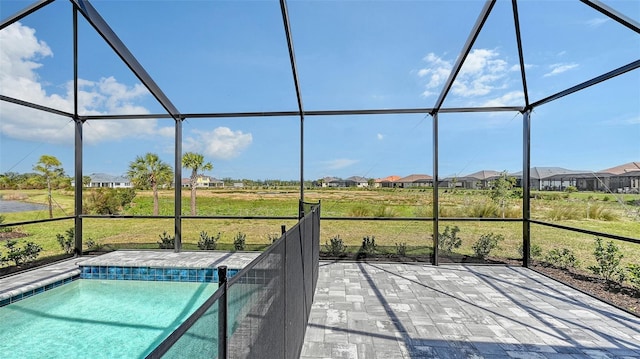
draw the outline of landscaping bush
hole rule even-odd
[[[536,258],[541,256],[542,254],[542,248],[537,244],[531,244],[530,247],[530,258]],[[520,255],[521,258],[524,258],[524,247],[521,243],[518,247],[518,251]]]
[[[561,249],[553,249],[549,251],[544,260],[550,265],[554,267],[562,269],[573,268],[578,266],[579,262],[576,257],[573,251],[567,248],[563,248]]]
[[[477,218],[496,218],[501,216],[501,212],[500,208],[497,204],[490,202],[482,202],[480,203],[476,203],[471,206],[466,207],[466,213],[468,217]]]
[[[395,217],[399,216],[395,208],[387,206],[383,206],[376,209],[375,214],[374,212],[374,217],[382,217],[387,218]]]
[[[586,219],[594,219],[608,221],[615,221],[619,219],[618,215],[614,212],[602,205],[590,205],[587,210],[586,215]]]
[[[160,236],[159,234],[160,241],[156,243],[158,243],[160,249],[174,249],[175,247],[175,236],[169,236],[165,230]]]
[[[405,257],[406,255],[407,248],[407,244],[403,242],[404,243],[397,243],[395,244],[396,248],[396,254],[399,256]]]
[[[590,266],[587,268],[593,272],[593,273],[602,277],[607,282],[613,282],[622,283],[625,278],[625,274],[624,270],[620,265],[621,260],[624,256],[619,249],[612,241],[609,241],[606,246],[603,246],[602,239],[598,237],[595,238],[596,246],[593,253],[596,259],[597,265]]]
[[[325,247],[325,252],[326,252],[331,256],[336,257],[343,256],[346,252],[347,246],[345,245],[344,244],[342,239],[338,236],[332,237],[329,242],[325,242],[324,249]]]
[[[95,251],[100,251],[103,249],[104,245],[102,242],[98,241],[94,241],[93,239],[89,238],[85,243],[86,247],[87,245],[88,250]]]
[[[75,229],[72,227],[65,231],[64,235],[60,234],[56,234],[56,238],[62,250],[67,254],[73,254],[75,247]]]
[[[360,258],[370,256],[376,253],[376,247],[375,238],[374,236],[368,237],[370,236],[365,236],[363,239],[362,244],[358,252],[358,257]]]
[[[209,236],[207,232],[205,231],[201,231],[200,234],[200,238],[197,245],[200,250],[215,250],[217,246],[217,244],[220,238],[221,234],[220,232],[215,236]]]
[[[473,251],[475,256],[482,259],[486,258],[493,249],[498,248],[498,243],[504,240],[504,236],[499,234],[489,233],[487,234],[483,234],[472,246]]]
[[[568,186],[567,188],[566,186],[565,192],[569,193],[573,193],[578,191],[577,187],[573,186]]]
[[[629,281],[636,290],[640,291],[640,265],[636,264],[629,264],[627,267],[627,272],[629,277],[628,279]]]
[[[238,232],[234,238],[234,249],[237,251],[241,251],[245,249],[246,243],[246,234],[242,233],[243,232]]]
[[[21,248],[16,246],[17,241],[13,240],[8,240],[5,242],[5,246],[8,250],[8,253],[4,256],[0,256],[0,263],[3,263],[12,261],[17,267],[23,264],[36,259],[42,250],[41,246],[33,242],[28,242]]]
[[[462,240],[457,235],[460,230],[458,226],[449,227],[451,226],[446,226],[444,232],[438,234],[438,241],[440,249],[447,253],[451,253],[454,248],[458,248],[462,245]]]

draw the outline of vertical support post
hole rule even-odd
[[[439,148],[438,141],[438,113],[432,113],[433,123],[433,235],[433,254],[432,265],[438,265],[439,245],[438,237],[439,235],[439,174],[438,161],[439,157],[438,148]]]
[[[301,219],[304,215],[303,211],[304,195],[304,115],[301,111],[300,116],[300,202],[299,213],[298,218]]]
[[[73,6],[73,57],[74,87],[73,91],[74,103],[74,120],[75,124],[74,153],[74,176],[75,180],[74,197],[74,230],[75,238],[74,251],[77,256],[82,256],[82,235],[83,231],[82,220],[83,173],[83,123],[78,116],[78,31],[77,10]]]
[[[219,287],[223,287],[224,291],[218,302],[219,303],[218,314],[218,359],[226,359],[228,356],[228,317],[227,313],[228,305],[228,291],[227,270],[227,266],[220,266],[216,269],[218,270]]]
[[[174,193],[174,227],[175,243],[174,252],[180,252],[182,246],[181,239],[182,241],[181,233],[182,225],[181,221],[182,215],[182,172],[182,117],[175,119],[175,156],[174,160],[175,168],[175,176],[174,180],[175,184]]]
[[[281,225],[281,233],[283,236],[286,232],[286,227],[285,225]]]
[[[530,116],[531,110],[526,110],[523,114],[523,168],[521,184],[522,185],[523,203],[523,267],[529,267],[530,263],[530,193],[530,152],[531,128]]]

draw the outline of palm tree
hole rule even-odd
[[[170,184],[173,177],[173,171],[171,166],[161,160],[157,154],[152,153],[148,153],[143,156],[137,156],[136,159],[129,164],[129,168],[127,175],[131,180],[135,187],[142,188],[151,188],[153,192],[153,215],[158,215],[159,211],[158,198],[158,194],[157,190],[159,185]]]
[[[39,160],[33,168],[35,171],[43,177],[47,184],[48,196],[49,218],[53,218],[52,207],[52,181],[64,175],[64,171],[61,163],[55,156],[47,155],[42,155]]]
[[[192,170],[190,177],[191,199],[191,215],[196,215],[196,190],[198,171],[200,170],[205,171],[209,171],[213,169],[213,166],[210,162],[204,163],[204,156],[201,154],[190,152],[188,152],[183,154],[182,161],[182,165],[184,168],[188,168]]]

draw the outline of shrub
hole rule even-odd
[[[267,239],[269,244],[275,243],[282,235],[278,233],[272,233],[267,235]]]
[[[583,212],[577,208],[569,206],[558,206],[551,209],[547,214],[548,218],[552,220],[578,220],[584,218]]]
[[[490,202],[483,202],[481,203],[477,203],[473,205],[466,208],[467,216],[475,218],[496,218],[500,216],[500,208],[497,204]]]
[[[403,243],[397,243],[395,244],[396,248],[396,254],[403,257],[406,256],[407,245],[404,241]]]
[[[573,193],[578,191],[577,187],[573,186],[568,186],[567,188],[566,186],[565,192],[569,193]]]
[[[605,281],[622,283],[624,281],[625,277],[624,269],[620,266],[620,262],[623,256],[618,247],[610,240],[605,247],[602,243],[602,239],[596,236],[596,247],[593,253],[596,259],[597,265],[590,266],[588,267],[593,273],[602,277]]]
[[[537,244],[531,244],[530,247],[530,258],[536,258],[541,256],[542,255],[542,251],[541,247]],[[520,255],[521,258],[524,258],[524,247],[521,243],[518,247],[518,251]]]
[[[382,217],[386,218],[397,217],[398,215],[396,209],[392,207],[386,206],[382,207],[377,208],[374,214],[374,217]]]
[[[457,235],[460,230],[458,226],[449,227],[451,226],[446,226],[444,232],[438,234],[438,242],[441,249],[448,253],[452,252],[454,248],[458,248],[462,245],[462,241]]]
[[[372,214],[370,210],[367,206],[363,205],[357,205],[349,210],[349,216],[352,217],[368,217]]]
[[[370,236],[365,236],[363,239],[362,244],[359,250],[358,255],[360,257],[366,257],[374,254],[376,250],[377,245],[375,243],[375,238],[374,236],[368,237]]]
[[[104,188],[100,188],[89,192],[88,198],[85,207],[85,212],[105,215],[118,214],[127,206],[132,202],[136,194],[133,188],[118,189]]]
[[[235,250],[240,251],[244,250],[246,245],[245,243],[246,241],[246,234],[242,233],[243,232],[238,232],[234,238],[234,242],[233,240]]]
[[[579,263],[573,251],[567,248],[560,249],[551,249],[545,257],[545,262],[554,267],[562,269],[572,268],[576,267]]]
[[[64,235],[60,234],[56,234],[56,238],[62,250],[67,254],[72,254],[75,249],[75,229],[72,227],[65,231]]]
[[[204,250],[215,250],[217,246],[217,242],[219,241],[221,235],[220,231],[216,236],[209,236],[207,232],[205,231],[201,231],[200,234],[200,238],[197,245],[199,249]]]
[[[96,251],[100,251],[103,249],[104,245],[102,242],[98,241],[94,241],[93,239],[89,238],[85,243],[88,249],[91,250]]]
[[[631,263],[627,267],[627,272],[629,276],[629,281],[633,286],[636,290],[640,291],[640,265]]]
[[[160,249],[171,249],[175,248],[175,236],[172,236],[168,235],[166,231],[162,231],[164,232],[160,236],[159,234],[160,241],[156,243],[158,243]]]
[[[347,247],[348,246],[344,245],[343,241],[339,236],[332,237],[329,242],[325,242],[325,250],[330,256],[339,257],[337,256],[342,256],[345,254]]]
[[[614,221],[618,219],[616,213],[608,209],[601,205],[592,205],[588,207],[586,217],[589,219],[595,219],[607,221]]]
[[[0,262],[6,262],[13,261],[16,266],[20,266],[22,264],[36,259],[42,250],[41,246],[33,242],[27,242],[22,248],[16,247],[17,241],[13,240],[8,240],[5,242],[5,246],[8,250],[7,255],[1,258]]]
[[[499,234],[489,233],[487,234],[483,234],[472,246],[473,251],[475,256],[482,259],[486,258],[493,249],[498,248],[498,243],[505,238]]]

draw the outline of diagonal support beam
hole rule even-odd
[[[467,40],[446,82],[444,87],[437,100],[431,113],[433,115],[439,111],[459,72],[482,28],[492,9],[495,4],[495,0],[487,0],[478,18],[475,23]]]
[[[555,100],[581,90],[612,78],[623,74],[630,71],[640,68],[640,59],[635,61],[592,79],[579,84],[560,92],[542,99],[531,104],[528,108],[533,108]]]
[[[635,32],[640,34],[640,23],[637,22],[614,9],[608,6],[600,1],[596,0],[580,0],[585,4],[614,20],[619,23]]]
[[[7,18],[0,23],[0,30],[1,30],[14,23],[18,21],[45,6],[51,3],[56,0],[41,0],[34,3],[13,15]]]
[[[525,108],[529,107],[529,102],[528,89],[526,79],[525,64],[523,52],[522,42],[520,28],[519,18],[519,14],[517,6],[517,0],[512,0],[512,4],[515,30],[518,53],[520,68],[521,77],[523,88],[525,103]]]
[[[283,22],[288,48],[292,72],[297,99],[300,121],[300,202],[304,202],[304,114],[305,116],[304,109],[298,76],[294,50],[286,1],[284,0],[280,0],[280,4]],[[299,218],[303,217],[301,209],[299,212]]]
[[[122,60],[165,109],[175,120],[179,120],[179,112],[173,104],[166,96],[155,82],[115,33],[88,0],[71,0],[75,7],[87,20]]]
[[[3,101],[38,110],[54,114],[71,118],[74,118],[74,114],[52,108],[33,103],[4,95],[0,95],[0,101]]]

